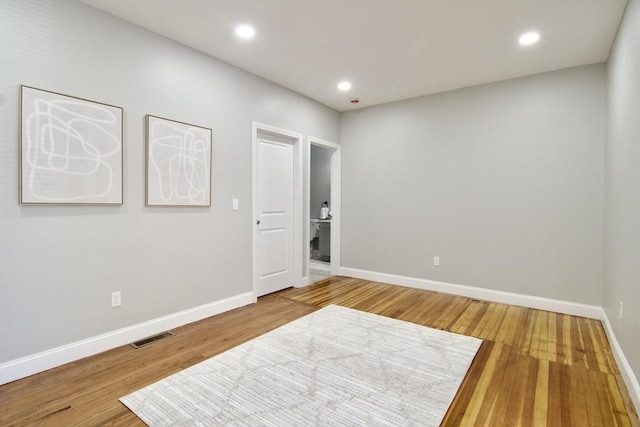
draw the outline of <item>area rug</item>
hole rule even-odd
[[[438,426],[452,401],[482,341],[472,338],[343,307],[332,305],[292,322],[122,398],[120,400],[148,425],[153,426],[397,426],[407,425]]]

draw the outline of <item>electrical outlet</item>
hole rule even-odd
[[[232,209],[235,210],[239,210],[239,199],[232,199]]]
[[[619,318],[622,319],[623,317],[623,304],[622,300],[619,304]]]
[[[119,291],[115,292],[112,292],[111,297],[111,304],[112,308],[118,307],[121,306],[121,292]]]
[[[439,266],[440,264],[440,257],[438,256],[434,256],[433,261],[433,265],[435,266]]]

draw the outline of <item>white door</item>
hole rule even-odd
[[[293,286],[293,247],[294,161],[293,144],[278,141],[259,138],[257,142],[257,209],[258,245],[257,262],[258,272],[257,297]]]

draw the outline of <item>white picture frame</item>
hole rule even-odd
[[[146,122],[146,206],[196,206],[207,207],[211,206],[211,175],[212,129],[147,114]]]
[[[100,204],[121,205],[123,200],[123,108],[115,106],[27,86],[21,84],[20,93],[19,204],[24,205],[51,205]]]

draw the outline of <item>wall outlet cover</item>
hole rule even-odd
[[[619,318],[622,319],[623,317],[623,303],[624,302],[620,301],[619,306]]]
[[[119,291],[115,292],[112,292],[111,297],[111,304],[112,308],[118,307],[121,306],[121,292]]]

